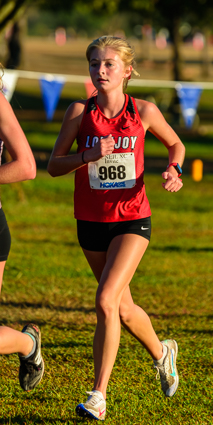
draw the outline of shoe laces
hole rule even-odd
[[[167,364],[163,364],[163,365],[156,366],[155,364],[154,368],[158,370],[157,371],[156,378],[157,380],[161,378],[162,379],[166,381],[168,379],[166,379],[168,375],[168,366]]]
[[[163,391],[166,391],[170,386],[172,378],[170,375],[169,370],[169,362],[166,355],[166,357],[165,360],[163,364],[163,365],[154,366],[157,370],[156,379],[161,379],[161,384]]]
[[[99,394],[92,392],[94,391],[89,392],[91,391],[87,391],[86,394],[89,394],[89,396],[87,400],[87,402],[91,402],[89,403],[93,406],[100,402],[102,399],[102,398]]]

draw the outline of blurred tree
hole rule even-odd
[[[140,14],[142,23],[145,19],[156,28],[160,28],[165,27],[169,30],[171,42],[173,46],[173,76],[174,80],[178,81],[182,80],[181,71],[180,44],[180,34],[179,30],[181,24],[184,20],[192,24],[205,28],[209,25],[212,29],[213,15],[213,4],[212,0],[142,0],[90,0],[89,2],[94,10],[95,12],[112,14],[119,12],[128,11],[129,13],[134,12]],[[84,3],[88,3],[88,0],[80,0]]]
[[[21,46],[19,36],[19,23],[15,22],[12,27],[7,37],[8,53],[8,57],[6,63],[6,68],[11,69],[15,69],[19,66],[21,57]]]
[[[179,29],[182,22],[186,21],[193,25],[197,25],[206,32],[206,28],[212,28],[213,16],[213,1],[211,0],[118,0],[65,0],[61,1],[55,0],[0,0],[0,31],[3,29],[9,20],[13,19],[19,10],[26,8],[26,6],[31,5],[57,13],[64,10],[68,16],[76,7],[86,11],[92,11],[96,17],[100,19],[100,15],[106,15],[110,18],[117,13],[128,13],[130,18],[132,14],[137,14],[141,19],[141,23],[150,23],[154,28],[159,29],[163,27],[168,29],[170,34],[170,39],[173,46],[173,76],[174,80],[181,80],[180,35]]]
[[[24,8],[27,4],[28,0],[12,0],[14,1],[6,0],[0,0],[0,31],[1,31],[5,28],[9,21],[13,20],[16,15],[20,10],[24,5]]]
[[[168,0],[152,0],[155,4],[155,11],[153,17],[157,22],[161,23],[168,28],[173,46],[174,80],[182,80],[181,69],[180,46],[180,31],[179,31],[181,24],[184,20],[188,22],[192,25],[196,25],[204,29],[205,26],[209,24],[212,26],[213,10],[213,4],[212,0],[183,0],[185,1],[175,0],[172,1]],[[207,43],[207,39],[205,42]]]

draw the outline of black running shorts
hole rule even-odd
[[[11,243],[11,238],[9,229],[4,212],[3,211],[1,207],[0,209],[0,263],[1,261],[5,261],[7,260],[10,249]]]
[[[151,217],[136,220],[119,222],[110,223],[98,222],[91,222],[87,221],[77,220],[77,229],[78,239],[81,247],[87,250],[94,251],[107,251],[111,241],[115,237],[119,235],[126,234],[136,234],[141,236],[149,240],[151,236]]]

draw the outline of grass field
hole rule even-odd
[[[11,251],[6,267],[1,298],[0,323],[20,330],[27,321],[34,321],[41,327],[43,356],[45,361],[45,375],[39,387],[33,392],[25,393],[20,389],[18,378],[19,363],[17,355],[1,356],[0,387],[1,401],[0,424],[27,425],[37,424],[62,425],[89,423],[75,416],[75,405],[85,400],[85,390],[91,390],[93,379],[92,343],[96,320],[94,301],[97,285],[78,244],[73,213],[73,175],[53,179],[44,171],[38,171],[37,178],[33,181],[1,187],[2,203],[10,226],[12,237]],[[178,194],[167,194],[161,187],[161,175],[147,174],[145,181],[153,215],[152,219],[153,233],[150,245],[131,283],[134,300],[147,311],[160,338],[175,338],[179,345],[178,367],[180,375],[180,384],[177,394],[171,399],[166,399],[160,390],[160,382],[156,381],[151,359],[143,348],[126,331],[122,331],[120,347],[108,388],[106,424],[127,425],[204,425],[213,423],[213,391],[212,387],[213,325],[213,267],[212,263],[213,241],[213,175],[205,175],[201,182],[195,184],[188,175],[183,177],[184,187]],[[59,131],[64,112],[70,102],[85,96],[84,86],[65,84],[53,123],[46,123],[38,81],[19,80],[11,103],[33,149],[52,149]],[[69,44],[59,51],[54,44],[27,40],[24,49],[25,69],[38,71],[86,75],[87,65],[84,56],[85,42]],[[212,91],[203,91],[198,112],[201,119],[197,133],[179,134],[186,145],[186,157],[213,160],[212,135]],[[142,78],[169,78],[172,70],[166,65],[157,65],[155,69],[141,60],[138,67]],[[143,90],[132,89],[130,94],[144,98],[153,95],[160,106],[171,94],[165,90]],[[147,137],[145,155],[166,156],[166,150],[155,138]],[[201,73],[189,65],[185,69],[186,75],[200,79]],[[140,45],[136,50],[140,57]]]
[[[5,273],[1,300],[0,323],[20,330],[27,321],[33,321],[42,328],[42,347],[46,370],[43,380],[37,389],[26,394],[19,388],[18,375],[19,364],[17,355],[1,356],[0,387],[1,401],[0,424],[29,425],[35,424],[60,425],[80,424],[84,422],[74,414],[77,403],[85,400],[85,391],[91,389],[93,377],[92,343],[96,320],[94,306],[96,283],[87,263],[78,245],[73,214],[73,175],[53,179],[45,172],[39,171],[36,180],[1,188],[3,206],[9,222],[12,235],[12,246]],[[118,355],[108,388],[106,424],[133,425],[204,425],[213,423],[213,391],[212,387],[213,325],[213,266],[212,262],[213,242],[213,199],[212,194],[213,176],[207,176],[199,183],[193,182],[190,177],[184,177],[184,187],[178,194],[170,194],[161,189],[161,176],[147,175],[145,181],[153,215],[152,219],[153,233],[149,248],[140,264],[131,284],[134,300],[147,311],[160,338],[175,338],[179,345],[178,365],[180,376],[180,385],[177,393],[172,399],[166,399],[160,390],[160,382],[156,380],[152,362],[145,350],[123,329]]]

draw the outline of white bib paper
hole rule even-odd
[[[118,153],[107,155],[95,162],[88,163],[88,171],[90,186],[93,189],[103,190],[112,189],[126,189],[131,188],[135,185],[136,181],[135,164],[135,158],[133,152],[126,153]]]

